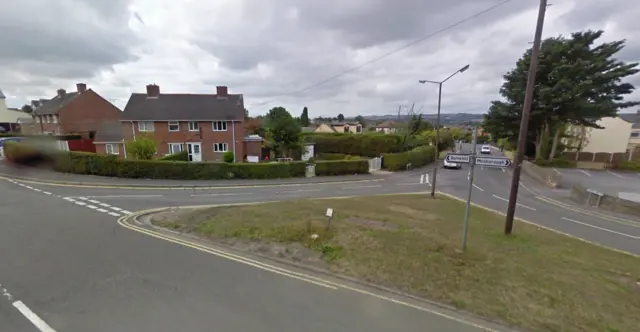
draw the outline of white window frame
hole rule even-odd
[[[108,154],[114,155],[118,155],[119,153],[119,148],[118,144],[112,143],[106,143],[105,146],[105,152]]]
[[[212,123],[212,127],[213,131],[227,131],[228,129],[227,121],[215,121]]]
[[[44,116],[45,118],[45,123],[50,123],[50,115],[46,115]]]
[[[229,151],[228,148],[228,143],[223,142],[213,143],[213,151],[216,153],[224,153]]]
[[[155,130],[153,121],[138,121],[138,130],[141,132],[152,132]],[[146,124],[151,124],[150,129],[146,127],[148,127]],[[143,126],[144,123],[145,125]]]
[[[172,132],[176,132],[180,131],[180,125],[179,121],[169,121],[168,124],[168,131]],[[173,126],[177,126],[177,128],[173,130],[170,128]]]
[[[188,130],[192,132],[200,131],[199,130],[199,122],[195,121],[192,121],[188,122]]]
[[[184,148],[182,143],[168,143],[168,155],[169,155],[184,151]],[[173,148],[175,147],[178,146],[179,148],[180,149],[176,150]]]
[[[52,120],[53,123],[56,124],[58,123],[58,115],[53,115]]]

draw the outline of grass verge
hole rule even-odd
[[[444,197],[432,200],[419,195],[397,195],[328,200],[305,200],[241,206],[212,208],[189,212],[176,219],[161,222],[174,229],[186,230],[213,239],[237,238],[252,242],[281,243],[296,243],[314,251],[323,259],[331,271],[414,294],[533,331],[634,331],[640,324],[640,259],[592,245],[526,224],[517,223],[514,236],[507,237],[502,234],[503,216],[474,207],[470,219],[468,252],[459,253],[464,207],[463,203]],[[325,210],[330,207],[335,211],[330,230],[326,230]],[[319,237],[314,240],[309,235],[308,226]]]

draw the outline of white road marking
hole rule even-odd
[[[207,196],[211,197],[218,196],[229,196],[246,195],[250,195],[253,193],[218,193],[216,194],[195,194],[189,195],[192,197]]]
[[[111,209],[115,210],[116,211],[121,211],[122,209],[121,208],[112,206]]]
[[[517,206],[522,206],[520,207],[526,208],[531,210],[536,211],[536,209],[532,207],[527,206],[519,203],[516,203]],[[496,195],[493,195],[493,197],[494,197],[501,200],[508,202],[508,199],[506,199]]]
[[[88,198],[140,198],[157,197],[161,197],[164,195],[105,195],[103,196],[85,196]]]
[[[41,192],[42,190],[35,188],[32,189],[37,192]]]
[[[84,197],[77,197],[77,199],[84,200],[88,200],[88,198]]]
[[[281,193],[289,193],[306,192],[314,192],[321,191],[321,189],[302,189],[298,190],[294,190],[278,192]]]
[[[381,185],[372,185],[368,186],[364,186],[348,187],[342,187],[341,190],[359,189],[370,188],[379,188],[383,186]]]
[[[420,184],[424,184],[425,183],[424,179],[425,181],[425,174],[422,174],[420,178]]]
[[[75,201],[75,204],[83,206],[87,205],[87,203],[79,201]]]
[[[44,332],[57,332],[52,328],[43,320],[30,309],[21,301],[15,301],[12,305],[30,321],[39,331]]]
[[[110,207],[110,205],[105,203],[101,203],[98,205],[105,207]]]
[[[75,199],[67,197],[64,197],[63,199],[68,201],[71,202],[75,202]]]
[[[96,211],[103,212],[110,212],[108,210],[100,208],[99,208],[97,209],[96,210]]]
[[[21,186],[24,187],[25,187],[27,186],[21,183],[17,183]]]
[[[585,226],[600,230],[614,234],[634,239],[640,239],[640,236],[635,236],[628,234],[620,232],[597,226],[582,222],[568,218],[564,217],[562,217],[562,219],[568,221],[579,224]]]
[[[474,184],[472,184],[473,187],[483,192],[484,192],[484,190],[478,186]]]
[[[29,189],[35,189],[33,187],[29,186],[24,186]]]
[[[89,202],[96,204],[100,204],[100,202],[95,200],[89,200]]]
[[[401,186],[409,186],[420,185],[423,183],[398,183],[394,185]]]
[[[113,212],[108,212],[109,215],[116,216],[116,217],[120,216],[120,214]]]
[[[126,214],[130,214],[134,213],[126,210],[123,210],[119,212],[122,212],[120,213]]]
[[[86,205],[87,208],[94,209],[98,209],[98,207],[93,205]]]
[[[50,192],[43,191],[44,194],[48,195],[52,195],[52,193]]]
[[[581,172],[590,177],[591,175],[591,174],[583,170],[578,170]]]
[[[502,173],[503,172],[506,172],[506,169],[505,168],[501,168]]]
[[[625,178],[622,175],[612,172],[608,170],[606,170],[606,172],[619,178]]]

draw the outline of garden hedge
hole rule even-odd
[[[356,156],[343,154],[335,153],[318,153],[316,157],[317,160],[327,161],[342,160],[356,160],[363,159],[359,156]]]
[[[193,180],[228,179],[265,179],[299,177],[305,177],[306,162],[268,163],[226,163],[155,160],[123,160],[114,155],[102,155],[84,152],[69,152],[57,151],[52,156],[52,168],[58,172],[127,178],[166,179]],[[354,160],[352,161],[324,161],[316,162],[316,175],[339,175],[368,173],[368,162],[364,160]],[[5,154],[8,160],[16,162],[30,159],[24,157],[43,153],[26,144],[13,142],[5,144]]]
[[[435,160],[435,152],[434,147],[428,146],[422,146],[406,152],[386,154],[382,154],[382,168],[388,170],[393,171],[404,170],[409,163],[415,168],[429,164]]]
[[[350,134],[316,133],[306,133],[302,135],[306,141],[315,143],[315,150],[319,153],[333,153],[349,155],[373,157],[377,157],[384,153],[393,153],[402,151],[403,145],[403,136],[392,134]]]
[[[172,154],[162,157],[156,160],[163,161],[188,161],[188,152],[186,151],[182,151],[174,154]]]

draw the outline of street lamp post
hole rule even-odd
[[[466,65],[449,76],[445,79],[441,81],[419,80],[419,83],[423,84],[427,83],[438,84],[438,101],[436,122],[435,127],[436,127],[435,144],[435,156],[434,161],[438,162],[437,161],[439,157],[439,138],[440,116],[441,108],[442,86],[443,84],[458,73],[462,73],[468,69],[469,69],[470,65]],[[431,197],[435,199],[436,180],[438,167],[433,168],[433,174],[431,188]]]

